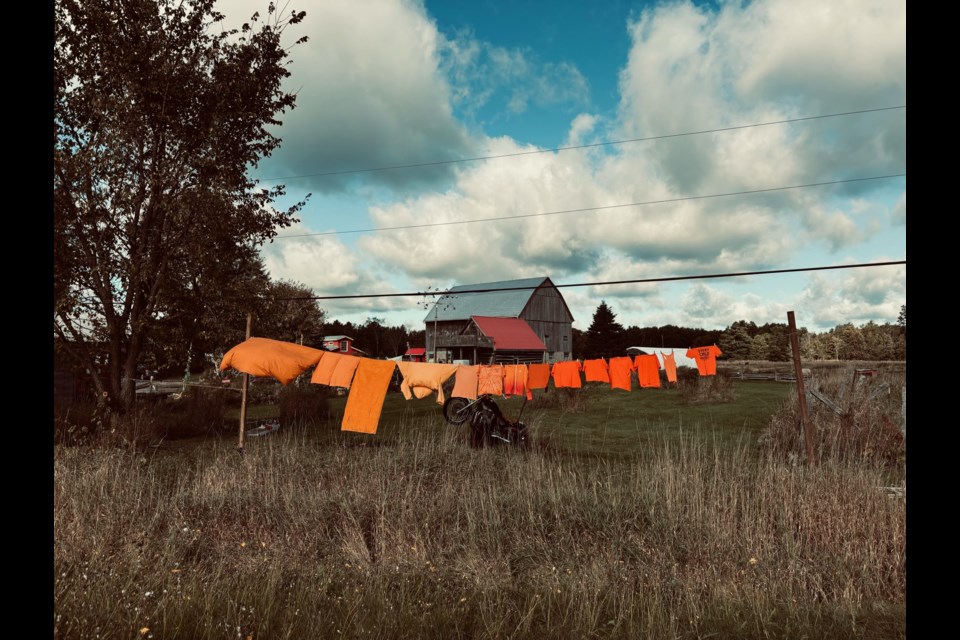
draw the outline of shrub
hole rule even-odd
[[[328,388],[319,385],[310,384],[300,387],[291,385],[281,390],[279,394],[279,417],[282,424],[291,425],[300,422],[309,422],[327,420],[330,414],[328,398],[332,391]]]
[[[722,403],[735,401],[736,397],[734,386],[729,377],[721,373],[711,376],[700,376],[698,370],[687,367],[679,367],[677,373],[677,387],[680,393],[680,401],[685,404]]]

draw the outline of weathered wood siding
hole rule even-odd
[[[551,354],[560,352],[567,354],[572,353],[572,323],[573,319],[559,291],[553,285],[545,284],[537,289],[520,315],[529,325],[545,344]]]

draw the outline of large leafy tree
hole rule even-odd
[[[225,277],[251,265],[256,247],[274,236],[277,229],[293,223],[302,202],[282,211],[272,207],[284,188],[260,189],[247,172],[281,142],[269,129],[282,113],[294,106],[295,95],[282,90],[287,52],[280,39],[285,27],[303,20],[304,12],[278,13],[271,2],[263,19],[256,15],[239,30],[225,30],[211,0],[55,0],[54,71],[54,319],[56,341],[91,372],[96,389],[119,411],[131,405],[138,361],[162,313],[176,313],[176,300],[191,290],[199,298],[217,298]]]

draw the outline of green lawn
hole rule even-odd
[[[700,404],[685,404],[677,388],[632,391],[612,390],[602,385],[589,385],[580,391],[579,411],[564,410],[559,407],[538,407],[537,401],[561,393],[552,388],[547,392],[535,392],[535,401],[524,406],[524,399],[515,397],[497,400],[504,414],[514,420],[519,416],[529,427],[538,444],[565,453],[609,456],[636,455],[655,442],[677,440],[683,435],[696,435],[698,440],[727,446],[741,440],[752,444],[793,388],[790,383],[757,381],[732,381],[735,398],[728,402],[707,402]],[[345,444],[377,446],[410,437],[411,431],[437,432],[452,429],[466,437],[468,427],[448,425],[442,418],[440,405],[435,402],[435,396],[407,401],[400,393],[390,392],[385,400],[377,435],[338,433],[340,421],[347,396],[334,397],[329,400],[333,419],[305,425],[305,431],[312,436],[342,438]],[[277,417],[279,405],[255,405],[248,408],[250,418],[261,419]],[[236,420],[236,410],[229,420]]]

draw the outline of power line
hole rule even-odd
[[[774,121],[662,135],[551,148],[458,159],[453,159],[368,168],[333,171],[260,179],[262,183],[282,180],[357,174],[412,168],[447,165],[537,154],[624,144],[738,130],[765,126],[769,126],[883,111],[905,109],[906,105],[893,106],[786,119]]]
[[[905,177],[906,173],[895,174],[830,181],[723,193],[691,196],[591,207],[509,216],[493,217],[454,221],[428,223],[336,231],[275,236],[273,240],[319,236],[328,236],[435,227],[540,217],[579,212],[597,211],[610,209],[688,201],[790,190],[876,180]]]
[[[710,279],[818,271],[899,265],[906,265],[906,260],[809,267],[769,270],[676,276],[609,281],[601,281],[565,284],[554,284],[556,288],[567,288],[664,282],[703,279]],[[398,293],[363,294],[328,296],[314,296],[273,298],[278,301],[297,300],[330,300],[398,297],[453,296],[471,293],[485,293],[536,289],[539,285],[513,287],[468,289],[453,291],[429,291]]]

